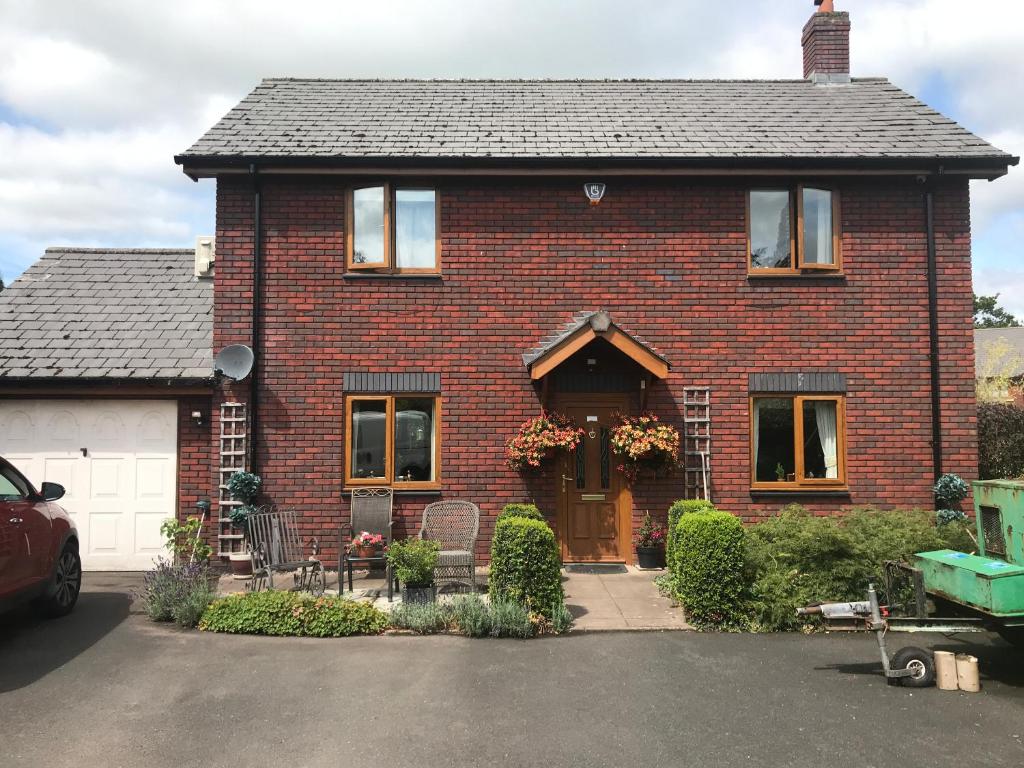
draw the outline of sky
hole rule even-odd
[[[214,233],[214,181],[193,183],[172,161],[264,77],[502,77],[798,78],[802,75],[800,31],[814,8],[812,0],[776,0],[756,3],[697,0],[391,0],[377,4],[344,0],[288,0],[0,0],[0,277],[9,283],[50,246],[193,247],[196,236]],[[884,76],[1005,151],[1024,156],[1024,23],[1014,23],[1013,10],[994,17],[985,4],[955,0],[836,0],[836,9],[850,11],[852,23],[851,66],[854,76]],[[1024,317],[1024,168],[994,182],[972,182],[974,281],[978,293],[1000,293],[1003,306]]]

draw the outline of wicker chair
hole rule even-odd
[[[480,512],[476,504],[466,501],[451,500],[431,503],[424,509],[422,526],[419,534],[420,538],[439,542],[441,547],[435,572],[435,582],[440,592],[447,584],[460,583],[476,592],[475,545],[478,537]]]
[[[357,532],[365,531],[381,535],[384,539],[385,545],[390,546],[392,539],[392,517],[393,495],[392,489],[383,487],[361,487],[352,490],[350,505],[350,524],[341,526],[339,530],[339,559],[338,578],[339,594],[343,592],[344,575],[347,570],[349,590],[353,592],[353,564],[369,567],[384,565],[388,584],[388,595],[390,600],[393,593],[393,582],[391,569],[383,552],[378,556],[368,558],[358,557],[351,551],[350,542]]]

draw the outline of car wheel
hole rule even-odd
[[[66,615],[71,612],[77,601],[80,592],[82,572],[80,556],[76,547],[70,543],[65,545],[58,559],[54,575],[54,592],[42,602],[40,606],[44,614],[50,617],[58,617]]]

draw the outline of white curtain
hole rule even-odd
[[[837,422],[836,403],[832,401],[814,401],[815,418],[820,441],[823,452],[826,469],[825,478],[838,478],[837,439]]]

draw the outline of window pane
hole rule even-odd
[[[351,477],[356,478],[383,478],[385,474],[386,444],[386,403],[382,401],[352,401],[351,426]]]
[[[835,400],[803,401],[804,473],[806,478],[824,478],[833,479],[838,478],[837,405]]]
[[[790,193],[786,190],[753,190],[750,194],[750,256],[752,268],[791,268],[790,227]]]
[[[353,190],[353,264],[378,264],[385,262],[384,247],[384,187],[373,187]]]
[[[600,450],[601,486],[602,490],[609,489],[610,485],[610,430],[606,427],[602,427],[600,431]]]
[[[23,487],[20,481],[16,481],[14,475],[8,477],[6,473],[0,473],[0,499],[5,500],[16,500],[24,498],[27,494],[27,489]]]
[[[406,190],[398,189],[396,193],[396,264],[398,268],[434,268],[436,261],[435,222],[435,194],[433,190]]]
[[[803,190],[804,241],[803,262],[809,264],[834,264],[833,246],[832,201],[832,193],[828,190],[805,188]]]
[[[433,460],[435,454],[436,426],[434,407],[434,398],[395,398],[395,482],[432,481],[436,478]]]
[[[790,481],[795,480],[794,429],[794,407],[792,398],[759,398],[754,401],[753,432],[752,438],[755,468],[755,478],[757,482]]]

